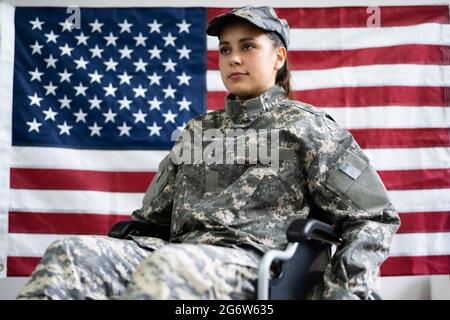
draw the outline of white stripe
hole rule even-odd
[[[291,42],[288,50],[342,50],[383,47],[410,44],[437,45],[446,45],[450,44],[450,25],[446,24],[430,23],[408,26],[385,27],[373,28],[368,27],[356,28],[290,28]],[[207,50],[218,50],[219,41],[217,37],[207,36]],[[326,41],[320,41],[317,39],[326,39]]]
[[[390,64],[386,65],[376,65],[334,68],[329,69],[317,70],[291,71],[292,79],[292,86],[293,90],[305,90],[327,88],[345,87],[386,86],[430,86],[443,87],[450,86],[450,66],[403,64]],[[216,70],[208,70],[206,75],[208,91],[227,91],[221,79],[220,71]]]
[[[134,150],[130,151],[104,150],[85,150],[58,148],[32,147],[13,147],[12,160],[12,166],[19,168],[35,168],[70,169],[89,170],[112,171],[157,171],[159,162],[168,154],[168,151],[156,151],[152,150],[146,151],[138,151]]]
[[[450,254],[450,233],[416,233],[412,234],[398,234],[394,235],[390,251],[390,256],[411,256],[434,255],[443,255]],[[48,246],[56,240],[70,237],[70,235],[58,235],[10,233],[9,238],[11,245],[8,254],[10,256],[39,257],[42,256]]]
[[[450,108],[446,107],[408,106],[372,106],[368,107],[334,107],[330,108],[324,107],[320,108],[332,116],[336,122],[347,129],[384,128],[446,128],[450,127]]]
[[[391,245],[390,256],[416,256],[439,255],[450,255],[450,232],[446,232],[444,233],[418,233],[398,234],[394,235]]]
[[[83,213],[108,214],[131,214],[132,211],[141,207],[144,193],[105,192],[93,191],[40,190],[12,189],[10,195],[10,211],[48,212]]]
[[[11,148],[11,132],[12,106],[14,47],[14,39],[15,35],[14,28],[14,8],[4,2],[0,2],[0,70],[1,74],[0,79],[0,101],[1,105],[0,128],[0,278],[6,277],[7,271],[7,257],[8,239],[7,235],[8,231],[8,207],[10,174]]]
[[[402,213],[419,212],[429,212],[450,211],[450,189],[441,188],[443,189],[406,190],[394,190],[388,191],[389,197],[391,201],[397,210]]]
[[[450,162],[450,148],[395,148],[389,149],[364,149],[364,153],[370,158],[372,164],[376,170],[403,170],[426,169],[442,169],[449,168]]]

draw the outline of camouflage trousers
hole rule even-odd
[[[258,255],[240,248],[228,248],[202,244],[176,244],[168,243],[153,251],[132,240],[122,240],[99,236],[76,236],[57,241],[49,246],[28,282],[18,295],[17,299],[254,299],[259,259]]]

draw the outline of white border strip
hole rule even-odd
[[[450,189],[441,188],[443,189],[406,190],[388,191],[389,197],[397,211],[406,213],[421,212],[429,212],[450,211]]]
[[[14,8],[7,4],[0,2],[0,68],[1,72],[0,83],[0,110],[1,114],[0,119],[0,211],[0,279],[6,276],[6,256],[8,248],[8,218],[9,196],[9,185],[10,177],[9,172],[11,153],[11,134],[12,104],[13,80],[14,52]]]

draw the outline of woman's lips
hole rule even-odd
[[[246,73],[236,72],[232,73],[227,77],[230,79],[238,79],[242,77],[240,76],[246,75]]]

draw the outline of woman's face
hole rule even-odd
[[[219,37],[219,66],[222,80],[227,90],[234,95],[240,100],[244,100],[256,97],[274,85],[277,71],[282,67],[286,56],[286,48],[274,48],[273,42],[262,30],[251,24],[240,20],[236,20],[224,27]]]

